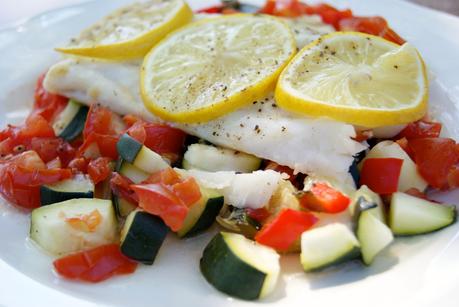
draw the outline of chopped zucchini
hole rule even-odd
[[[124,134],[120,139],[117,144],[117,150],[121,158],[130,163],[139,169],[149,174],[155,173],[164,169],[170,167],[168,163],[164,161],[162,157],[158,154],[142,144],[127,134]]]
[[[145,212],[136,210],[130,213],[121,232],[121,252],[129,258],[143,263],[149,265],[153,264],[158,252],[168,233],[168,228],[160,218]]]
[[[39,208],[32,210],[30,234],[31,239],[33,240],[45,250],[56,255],[61,255],[84,250],[106,244],[117,242],[118,236],[118,224],[112,204],[110,200],[92,199],[83,198],[81,199],[73,199]]]
[[[71,199],[78,198],[93,198],[95,188],[93,183],[88,176],[77,174],[73,178],[64,180],[50,185],[44,185],[40,186],[40,202],[41,206],[47,205],[60,202]]]
[[[351,212],[354,216],[356,223],[358,218],[358,214],[362,208],[360,205],[361,202],[365,202],[367,203],[374,204],[373,208],[370,209],[372,214],[376,216],[380,220],[384,223],[386,223],[385,210],[384,205],[380,196],[376,193],[371,190],[365,185],[363,185],[354,193],[352,201],[350,207]]]
[[[88,107],[77,102],[71,99],[68,103],[66,107],[57,117],[52,126],[54,131],[56,135],[68,141],[73,141],[79,136],[80,136],[84,128],[88,111]]]
[[[455,222],[456,218],[456,208],[457,207],[439,204],[409,195],[401,192],[396,192],[392,196],[389,214],[389,224],[392,231],[395,235],[414,235],[423,234],[435,231],[448,226]]]
[[[120,157],[117,163],[116,170],[119,174],[120,174],[126,177],[136,184],[137,184],[145,180],[149,177],[149,174],[145,172],[133,165],[129,163],[121,158]]]
[[[186,218],[181,229],[177,233],[179,237],[190,237],[195,235],[209,228],[213,224],[223,205],[224,201],[224,197],[220,195],[216,192],[212,190],[201,188],[201,192],[202,196],[200,200],[196,204],[192,205]]]
[[[114,195],[113,198],[113,202],[115,209],[116,212],[118,216],[124,218],[126,217],[133,211],[138,207],[137,204],[134,204],[123,198],[119,196]]]
[[[401,171],[398,184],[398,191],[404,192],[412,188],[416,188],[421,191],[425,190],[428,184],[427,183],[418,172],[416,164],[413,161],[408,155],[396,142],[390,141],[384,141],[379,143],[371,149],[365,158],[361,163],[360,166],[363,165],[364,161],[369,158],[397,158],[403,160]]]
[[[200,262],[200,268],[203,275],[209,283],[219,290],[229,295],[247,300],[253,300],[265,297],[274,290],[280,273],[279,256],[273,249],[265,246],[259,245],[255,242],[250,240],[239,234],[220,232],[214,237],[206,247]]]
[[[375,257],[393,241],[393,236],[391,230],[384,223],[378,209],[378,204],[374,202],[369,202],[361,195],[357,203],[356,211],[357,221],[356,234],[361,246],[361,250],[363,261],[366,265],[370,265],[373,261]]]
[[[230,205],[226,205],[221,211],[219,215],[216,219],[218,223],[224,228],[228,230],[240,233],[249,238],[254,238],[255,234],[261,229],[261,224],[257,221],[251,218],[248,214],[246,209],[234,207]]]
[[[182,164],[184,169],[196,169],[213,172],[220,171],[232,171],[249,173],[260,168],[261,162],[262,160],[252,155],[224,148],[203,144],[193,144],[187,147]]]
[[[317,271],[358,257],[360,253],[360,244],[355,236],[349,228],[342,224],[336,223],[313,229],[304,232],[301,236],[301,253],[300,257],[303,268],[306,272],[313,271]]]

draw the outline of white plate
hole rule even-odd
[[[96,285],[71,282],[56,277],[51,270],[52,259],[39,251],[27,239],[29,216],[9,206],[0,205],[0,305],[15,306],[162,306],[241,306],[269,305],[290,306],[433,306],[458,306],[456,294],[459,290],[459,223],[434,234],[410,238],[398,239],[384,255],[378,258],[374,266],[366,268],[357,263],[351,263],[327,272],[306,275],[301,271],[297,255],[282,258],[283,275],[277,291],[267,300],[255,303],[231,299],[209,286],[199,273],[198,262],[203,248],[210,238],[210,233],[192,239],[180,241],[169,236],[153,266],[140,266],[135,274],[125,277],[118,277]],[[32,101],[33,85],[39,74],[59,57],[51,48],[64,42],[71,36],[115,7],[128,2],[128,0],[113,0],[92,2],[50,12],[36,17],[17,27],[0,32],[0,126],[22,121]],[[388,19],[393,28],[420,50],[431,72],[431,101],[435,113],[447,128],[446,133],[459,139],[459,77],[457,59],[459,52],[459,19],[454,17],[396,0],[352,0],[348,1],[329,1],[340,7],[351,7],[357,15],[382,15]],[[195,8],[213,4],[217,1],[190,1]],[[458,203],[459,194],[457,190],[445,197]],[[263,1],[250,1],[259,4]]]

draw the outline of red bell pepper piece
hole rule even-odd
[[[314,183],[310,190],[305,192],[299,200],[301,205],[305,208],[315,211],[330,213],[338,213],[344,211],[348,207],[350,203],[350,199],[339,191],[335,189],[324,183]]]
[[[260,231],[256,234],[255,238],[256,242],[273,248],[279,251],[287,251],[290,246],[300,237],[302,233],[312,227],[318,220],[311,212],[294,210],[289,208],[284,208],[274,220],[264,225]]]
[[[389,158],[369,158],[364,161],[362,169],[360,175],[360,185],[366,185],[373,191],[380,194],[389,194],[393,193],[397,191],[400,174],[403,162],[403,159]]]

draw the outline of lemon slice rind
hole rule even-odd
[[[277,79],[283,69],[291,59],[296,51],[296,45],[294,36],[289,26],[283,21],[277,18],[264,15],[234,14],[195,22],[173,32],[151,50],[144,59],[141,74],[141,93],[145,106],[153,113],[165,120],[186,123],[206,122],[233,111],[258,99],[264,98],[269,92],[274,90]],[[237,37],[246,31],[263,31],[258,35],[248,35],[256,46],[245,45]],[[203,57],[196,56],[196,63],[192,63],[193,55],[188,56],[185,51],[193,48],[209,56],[209,62]],[[254,65],[252,58],[245,62],[246,66],[240,71],[236,68],[242,65],[243,57],[249,57],[254,55],[259,56],[260,63]],[[209,87],[193,88],[192,82],[185,86],[187,77],[195,78],[194,82],[198,84],[213,84]],[[169,67],[157,67],[165,64],[162,58],[166,56],[173,62],[176,55],[178,60]],[[281,54],[271,58],[266,55],[274,48],[279,48]],[[188,35],[200,42],[194,46],[186,45]],[[199,40],[203,33],[209,33],[208,46]],[[278,31],[274,36],[264,35],[268,30],[262,27],[271,27],[271,31]],[[163,81],[158,77],[169,72],[175,72]],[[244,27],[245,23],[249,23],[254,22],[253,27]],[[234,29],[225,29],[225,24],[233,25]],[[226,70],[228,74],[233,72],[233,78],[224,75]],[[180,49],[175,56],[171,54],[176,48]],[[252,79],[253,71],[257,71],[258,75]],[[219,32],[212,33],[213,29],[223,29]],[[212,53],[215,48],[216,55],[212,59]],[[235,72],[240,72],[241,76],[235,77]],[[209,81],[199,81],[195,81],[199,78]],[[193,72],[201,76],[193,77]],[[206,100],[205,95],[213,96]],[[208,65],[214,65],[213,71]],[[192,72],[186,71],[191,67]],[[219,45],[222,50],[218,51]],[[180,50],[185,53],[179,54]],[[152,88],[155,83],[156,89]],[[174,100],[174,95],[178,97]]]
[[[416,49],[409,45],[400,46],[379,37],[355,32],[335,32],[324,36],[304,47],[286,67],[279,78],[275,93],[276,101],[280,107],[293,112],[316,117],[328,117],[335,120],[370,128],[383,126],[404,124],[420,119],[425,115],[427,109],[428,95],[428,80],[424,62]],[[327,69],[320,70],[321,76],[315,75],[315,88],[310,84],[301,90],[299,86],[291,85],[301,79],[291,72],[310,57],[316,62],[317,54],[326,61],[330,61],[333,44],[328,44],[333,40],[345,36],[352,39],[370,41],[373,45],[384,46],[394,54],[398,51],[405,52],[410,59],[410,65],[416,65],[416,80],[410,81],[408,76],[397,85],[391,84],[391,72],[387,73],[387,67],[384,68],[384,73],[379,73],[380,82],[374,88],[370,87],[364,91],[369,98],[372,90],[381,92],[389,98],[391,90],[389,86],[385,92],[383,85],[387,84],[398,89],[402,86],[417,86],[416,96],[413,100],[397,106],[397,101],[391,101],[388,106],[378,102],[374,102],[367,105],[363,102],[353,99],[355,95],[350,95],[349,85],[344,82],[338,83],[342,87],[337,86],[328,91],[327,100],[319,99],[312,97],[316,92],[320,92],[320,88],[328,78],[332,78],[327,73]],[[347,73],[337,74],[336,79],[345,80],[351,74],[356,74],[354,80],[357,85],[365,74],[358,70],[361,68],[357,65],[355,69],[347,71]],[[380,55],[372,64],[376,70],[383,70],[381,62],[384,55]],[[339,96],[352,98],[346,100],[346,104],[330,103],[334,98]],[[394,72],[399,69],[398,65],[393,65]],[[321,54],[322,47],[328,49]],[[308,73],[307,69],[300,72],[303,74]],[[327,91],[326,86],[322,91]],[[311,81],[306,79],[306,83]],[[370,104],[380,104],[375,106]]]
[[[192,21],[193,13],[190,7],[183,0],[174,0],[170,2],[170,10],[166,12],[162,9],[155,7],[155,2],[164,2],[162,1],[150,1],[142,3],[136,3],[116,10],[80,33],[79,37],[72,39],[68,46],[55,48],[54,50],[67,54],[89,57],[100,58],[111,60],[126,60],[140,58],[147,54],[149,50],[169,33],[183,26]],[[115,21],[122,15],[126,15],[124,23]],[[113,38],[117,30],[123,38]],[[149,13],[145,13],[145,7],[151,4]],[[150,25],[144,25],[150,20]],[[110,42],[100,42],[105,40]],[[157,21],[155,18],[161,18]],[[94,36],[98,37],[94,40]]]

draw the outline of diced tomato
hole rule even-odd
[[[177,231],[181,228],[191,206],[197,202],[201,197],[200,187],[196,182],[194,178],[189,178],[183,179],[179,177],[177,173],[170,168],[154,174],[142,184],[136,185],[131,185],[131,189],[133,189],[138,197],[139,201],[139,206],[149,213],[160,216],[173,231]]]
[[[365,160],[360,174],[360,185],[366,185],[373,191],[380,194],[390,194],[397,191],[400,174],[403,162],[403,159],[389,158],[370,158]]]
[[[40,206],[40,185],[54,183],[72,177],[72,172],[67,169],[47,169],[45,164],[38,155],[38,154],[32,151],[28,151],[8,159],[0,161],[0,192],[5,199],[12,203],[25,208],[34,208]]]
[[[360,130],[356,132],[356,136],[353,138],[356,142],[360,142],[367,141],[367,140],[372,138],[373,136],[373,131],[371,130]]]
[[[144,121],[139,117],[138,116],[131,114],[127,114],[129,115],[125,115],[122,119],[125,124],[126,124],[127,128],[129,128],[137,122],[142,121]]]
[[[451,168],[448,174],[448,184],[450,188],[458,188],[459,186],[459,165],[456,164],[456,165]]]
[[[217,14],[222,12],[223,6],[219,5],[211,7],[201,9],[196,11],[196,13],[200,13]]]
[[[61,276],[71,279],[76,279],[91,282],[99,282],[107,279],[115,275],[134,273],[137,267],[137,263],[131,260],[122,254],[118,245],[116,244],[107,245],[101,246],[85,251],[76,253],[60,258],[54,261],[53,264],[56,270]]]
[[[88,165],[87,172],[90,177],[94,183],[94,184],[98,184],[98,183],[103,181],[110,176],[112,172],[112,167],[109,165],[113,162],[110,158],[104,157],[100,157],[96,159],[91,161],[90,161]]]
[[[307,13],[308,5],[304,4],[297,0],[268,0],[263,8],[259,11],[260,13],[286,17],[297,17]]]
[[[247,213],[249,216],[251,218],[259,222],[263,222],[265,220],[270,216],[270,212],[264,207],[256,209],[247,208]]]
[[[74,159],[69,162],[68,167],[69,168],[75,173],[87,173],[88,163],[89,165],[90,160],[83,157],[79,157]]]
[[[268,0],[263,8],[259,12],[261,13],[286,17],[297,17],[306,14],[311,15],[316,14],[321,16],[323,22],[333,26],[337,31],[356,31],[370,34],[380,36],[397,44],[402,45],[405,41],[389,27],[387,21],[381,17],[354,17],[352,11],[348,9],[340,11],[334,7],[327,4],[308,5],[304,4],[297,0]]]
[[[119,174],[114,172],[112,175],[110,182],[110,186],[113,194],[124,199],[132,204],[138,205],[139,200],[136,193],[134,191],[131,187],[133,183],[131,180]]]
[[[287,251],[292,244],[300,237],[302,233],[312,227],[318,220],[311,212],[299,211],[288,208],[284,208],[274,220],[264,225],[260,231],[255,235],[255,241],[259,243],[273,248],[279,251]]]
[[[236,14],[241,12],[237,10],[232,8],[224,8],[221,12],[221,14],[225,15]]]
[[[186,137],[186,133],[178,129],[162,124],[149,123],[141,121],[137,121],[127,130],[128,134],[149,148],[162,156],[166,156],[170,159],[172,163],[178,160],[183,151]]]
[[[386,20],[381,17],[377,16],[375,17],[351,17],[342,19],[339,21],[337,29],[341,31],[355,31],[369,34],[382,37],[395,43],[401,45],[406,42],[392,30],[390,29]]]
[[[49,169],[62,168],[62,164],[60,159],[61,158],[57,157],[56,158],[46,163],[46,168]]]
[[[118,155],[116,147],[116,144],[121,134],[125,128],[124,122],[115,114],[107,108],[97,105],[92,105],[89,109],[83,133],[84,142],[80,147],[78,151],[78,155],[88,158],[108,157],[112,159],[117,159]]]
[[[409,195],[417,197],[422,199],[429,200],[426,194],[422,192],[416,188],[411,188],[406,191],[403,193],[409,194]]]
[[[91,213],[84,215],[76,217],[66,218],[65,221],[73,228],[79,231],[86,232],[95,232],[97,228],[100,224],[101,223],[103,218],[99,211],[96,209],[91,212]]]
[[[114,160],[116,160],[118,156],[116,145],[120,136],[115,136],[98,134],[94,133],[89,135],[85,140],[78,150],[78,156],[83,156],[87,158],[94,159],[100,157],[108,157]]]
[[[16,127],[10,126],[1,132],[0,133],[0,153],[2,156],[15,155],[28,150],[32,150],[36,152],[45,163],[59,157],[64,167],[74,157],[75,151],[73,147],[62,139],[56,137],[52,128],[46,120],[41,115],[30,115],[27,119],[24,125]]]
[[[172,186],[172,190],[175,195],[188,207],[192,206],[195,203],[201,198],[201,194],[199,186],[194,178],[191,177],[186,179],[179,183],[177,183]]]
[[[35,151],[46,163],[58,157],[65,168],[70,162],[75,157],[76,151],[71,145],[60,138],[32,138],[31,141],[30,146],[28,146],[28,149]]]
[[[29,116],[39,115],[49,122],[50,122],[64,109],[68,102],[68,98],[58,95],[49,93],[44,89],[43,85],[43,81],[45,77],[45,73],[38,78],[36,86],[35,93],[34,97],[35,99],[31,115]]]
[[[413,153],[415,163],[417,164],[419,172],[422,176],[429,184],[431,186],[438,189],[448,189],[450,186],[448,176],[454,176],[455,170],[459,161],[459,155],[456,142],[454,140],[446,138],[420,138],[418,139],[413,139],[409,141],[409,146]],[[453,175],[449,175],[451,171]]]
[[[149,213],[159,216],[173,231],[177,231],[181,228],[189,210],[188,208],[179,198],[166,188],[159,184],[148,184],[144,185],[132,185],[131,187],[136,193],[139,199],[139,206]]]
[[[320,212],[333,213],[338,213],[344,211],[348,207],[350,203],[350,199],[339,191],[331,187],[327,184],[318,182],[313,184],[310,190],[304,193],[299,200],[301,205],[305,208],[311,210]]]
[[[423,120],[421,120],[408,124],[396,137],[397,139],[402,138],[410,139],[430,137],[434,138],[439,137],[442,127],[441,123],[432,122]]]

